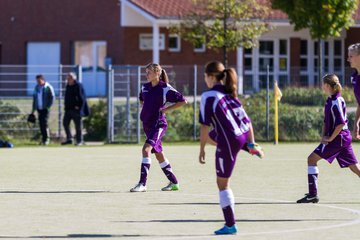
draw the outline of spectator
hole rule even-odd
[[[62,142],[62,145],[73,144],[72,136],[69,125],[72,119],[74,123],[76,131],[76,145],[78,146],[83,145],[82,126],[82,117],[89,115],[89,109],[87,104],[85,91],[81,83],[76,81],[77,78],[75,73],[71,72],[67,75],[67,83],[65,93],[65,98],[64,102],[65,108],[65,114],[63,120],[63,124],[66,134],[66,141]]]
[[[48,145],[50,141],[50,134],[48,126],[48,121],[50,110],[55,98],[54,88],[46,81],[43,75],[37,75],[36,78],[37,84],[35,87],[33,94],[33,100],[32,115],[36,110],[38,113],[39,124],[41,132],[42,138],[40,145]]]

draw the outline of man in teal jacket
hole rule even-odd
[[[48,125],[48,121],[50,109],[54,101],[55,97],[54,89],[49,83],[45,81],[44,75],[37,75],[36,78],[37,84],[35,87],[33,95],[33,103],[32,112],[33,114],[36,110],[38,113],[39,124],[40,128],[42,137],[41,145],[48,145],[50,140],[50,135]]]

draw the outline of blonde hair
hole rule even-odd
[[[154,72],[159,72],[160,74],[160,81],[162,81],[166,83],[169,83],[169,79],[165,70],[163,69],[162,68],[159,64],[155,63],[151,63],[149,64],[145,67],[145,68],[150,70]]]
[[[350,45],[348,48],[349,51],[356,53],[356,55],[360,55],[360,43],[357,43]]]
[[[341,92],[342,88],[341,84],[340,83],[339,78],[334,74],[326,74],[323,78],[323,83],[329,84],[334,92]]]

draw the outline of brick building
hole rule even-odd
[[[55,65],[82,65],[90,85],[100,83],[101,87],[105,86],[105,76],[103,72],[106,64],[121,65],[143,65],[152,61],[158,61],[164,65],[202,65],[212,59],[222,59],[221,53],[208,50],[203,46],[194,47],[177,36],[169,34],[168,29],[170,24],[178,22],[180,14],[186,12],[190,6],[190,0],[64,0],[59,1],[37,0],[1,0],[0,7],[3,11],[0,17],[0,64]],[[287,85],[294,80],[299,85],[315,85],[318,78],[316,69],[317,63],[317,47],[307,30],[295,32],[289,23],[286,15],[279,11],[274,11],[268,21],[276,28],[260,37],[260,47],[252,50],[239,49],[229,54],[229,64],[236,67],[242,75],[245,91],[258,90],[264,86],[266,75],[266,66],[270,65],[270,75],[279,81],[280,85]],[[343,77],[347,76],[346,50],[348,45],[360,41],[360,8],[355,17],[357,23],[348,30],[344,30],[340,37],[327,40],[325,44],[325,61],[326,71],[335,73]],[[32,81],[32,77],[27,81]]]

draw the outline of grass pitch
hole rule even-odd
[[[218,202],[218,192],[215,181],[214,156],[215,148],[208,146],[206,150],[207,164],[201,166],[198,162],[198,145],[165,145],[164,150],[180,182],[181,191],[175,192],[161,192],[160,189],[168,183],[154,157],[148,180],[148,193],[130,193],[129,189],[138,182],[141,154],[141,146],[72,147],[29,147],[9,149],[0,149],[0,238],[19,239],[37,238],[94,239],[263,239],[320,239],[359,239],[360,211],[360,179],[347,169],[340,169],[335,161],[332,165],[320,160],[319,188],[320,204],[294,204],[307,191],[307,173],[306,158],[318,144],[314,143],[307,144],[281,144],[277,146],[270,144],[263,145],[266,155],[265,159],[261,160],[242,152],[239,154],[237,164],[232,177],[231,184],[236,200],[236,216],[239,233],[235,236],[218,237],[213,235],[213,231],[223,226],[223,217]],[[360,157],[360,144],[354,144],[355,154]]]

